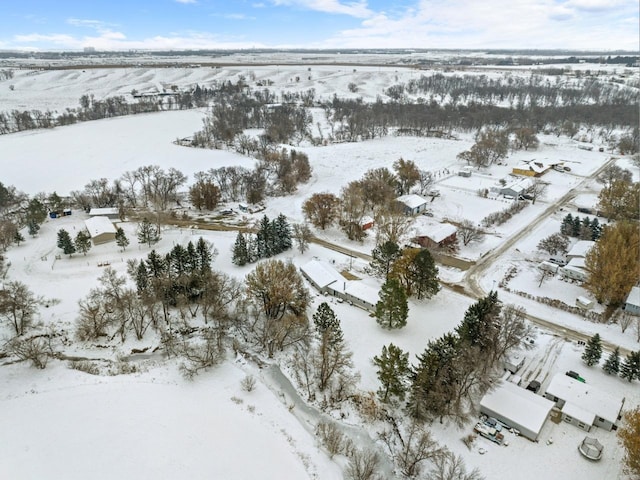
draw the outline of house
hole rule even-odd
[[[498,190],[500,195],[516,198],[526,193],[528,189],[532,186],[531,179],[520,179],[505,185]]]
[[[310,282],[313,287],[321,293],[328,293],[333,295],[333,288],[330,288],[330,285],[344,282],[345,278],[330,265],[328,263],[317,260],[311,260],[300,267],[300,270],[304,278]]]
[[[416,219],[416,224],[414,229],[415,233],[415,237],[414,241],[424,248],[447,248],[456,244],[457,240],[457,230],[454,225],[447,223],[435,223],[422,218]]]
[[[572,258],[569,262],[558,270],[560,274],[564,278],[578,281],[583,282],[587,280],[588,276],[588,272],[585,266],[585,258]]]
[[[566,255],[567,260],[571,261],[570,260],[574,258],[585,258],[587,254],[595,244],[597,242],[586,240],[580,240],[576,242]]]
[[[105,208],[91,208],[89,212],[90,217],[102,216],[114,220],[119,220],[119,209],[116,207],[107,207]]]
[[[593,426],[603,428],[610,431],[617,425],[625,401],[624,397],[613,396],[593,386],[576,380],[562,373],[558,373],[552,379],[544,395],[548,399],[554,402],[557,407],[561,409],[563,420],[587,431]]]
[[[554,405],[553,401],[544,398],[514,384],[509,382],[502,382],[496,388],[485,395],[480,402],[480,412],[488,416],[493,417],[506,425],[519,431],[521,435],[533,441],[537,441],[541,431]]]
[[[525,357],[521,355],[511,355],[513,356],[508,356],[503,359],[503,368],[508,371],[514,374],[521,368],[525,361]]]
[[[347,281],[343,291],[338,296],[351,303],[369,311],[374,311],[377,303],[380,299],[378,290],[365,284],[360,281]]]
[[[427,206],[427,201],[422,197],[413,193],[408,195],[404,195],[396,198],[396,201],[402,205],[404,213],[407,215],[416,215],[426,210]]]
[[[640,315],[640,286],[634,286],[631,290],[627,298],[623,307],[624,311],[635,315]]]
[[[95,216],[84,221],[86,227],[90,235],[94,245],[98,245],[112,241],[115,241],[116,229],[112,222],[107,217],[101,216]]]
[[[360,225],[363,231],[367,230],[373,227],[374,225],[374,219],[370,216],[365,216],[360,220]]]
[[[521,175],[531,177],[540,177],[550,169],[551,165],[546,165],[540,162],[533,160],[521,162],[512,169],[512,173],[517,175]]]

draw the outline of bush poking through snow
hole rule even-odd
[[[253,391],[256,385],[256,378],[252,375],[246,375],[242,381],[241,382],[241,386],[244,391],[249,392]]]
[[[7,345],[7,352],[22,361],[30,360],[34,367],[42,369],[46,368],[49,359],[54,356],[54,352],[52,348],[49,340],[43,337],[33,337],[29,338],[13,338]]]
[[[379,458],[377,454],[369,450],[355,450],[352,455],[348,466],[345,472],[345,478],[349,480],[379,480],[380,476],[376,474],[379,462]]]
[[[353,445],[350,439],[343,434],[335,423],[327,423],[323,422],[318,424],[316,429],[316,433],[319,437],[322,444],[327,450],[331,458],[337,454],[347,455],[353,450]]]

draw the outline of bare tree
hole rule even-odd
[[[308,245],[313,237],[310,229],[307,224],[294,224],[292,227],[292,236],[295,241],[299,251],[302,255],[308,248]]]
[[[411,218],[404,214],[403,208],[399,203],[391,202],[384,206],[377,208],[374,215],[374,219],[376,227],[376,244],[380,245],[386,242],[392,242],[397,244],[401,243],[401,239],[407,232],[411,224]]]
[[[483,237],[483,232],[477,227],[469,220],[465,219],[460,222],[458,226],[458,238],[460,238],[465,246],[472,242],[481,240]]]
[[[534,178],[531,186],[526,190],[532,197],[532,204],[536,204],[535,203],[537,199],[544,196],[548,188],[548,183],[544,181],[539,178]]]
[[[44,303],[44,299],[33,294],[26,284],[18,281],[12,281],[5,284],[0,291],[0,319],[11,325],[12,328],[17,336],[23,335],[31,325],[38,310],[38,307]]]
[[[51,343],[51,336],[34,336],[36,337],[24,338],[16,337],[9,341],[7,345],[6,350],[9,354],[15,356],[21,361],[29,360],[34,367],[42,369],[46,368],[49,359],[55,356]]]
[[[420,170],[419,173],[419,178],[418,182],[419,188],[419,193],[422,195],[426,195],[432,188],[435,182],[434,176],[430,171]]]
[[[403,475],[409,478],[417,478],[422,473],[425,462],[432,462],[444,454],[445,450],[433,439],[431,433],[416,422],[412,422],[409,426],[404,438],[400,437],[401,446],[399,450],[395,455],[395,460]]]
[[[378,480],[381,478],[377,473],[379,462],[379,458],[377,454],[369,450],[356,450],[352,454],[351,458],[345,473],[348,480]]]
[[[445,451],[444,454],[437,457],[432,461],[433,466],[428,475],[429,480],[484,480],[477,468],[469,472],[468,473],[462,457],[449,451]]]
[[[337,197],[330,193],[315,193],[303,203],[302,209],[306,219],[313,225],[324,230],[335,221],[339,213],[338,209],[339,201]]]
[[[555,233],[545,238],[540,241],[537,246],[537,249],[545,251],[552,255],[559,253],[564,255],[568,252],[569,239],[567,236],[561,233]]]

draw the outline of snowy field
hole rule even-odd
[[[329,459],[313,434],[312,418],[300,414],[292,393],[257,368],[230,353],[225,363],[187,383],[179,374],[175,362],[152,356],[135,373],[116,376],[94,376],[70,369],[61,361],[51,361],[47,370],[36,370],[25,364],[3,365],[0,373],[0,478],[100,479],[104,478],[341,479],[345,458]],[[492,227],[483,241],[461,248],[460,257],[477,260],[535,221],[547,208],[557,209],[488,269],[479,283],[489,292],[513,265],[520,271],[509,287],[571,302],[585,293],[581,287],[554,279],[538,287],[535,263],[541,256],[535,245],[558,228],[567,208],[594,204],[600,186],[586,179],[611,157],[610,153],[581,150],[577,141],[540,134],[541,148],[534,152],[512,152],[502,163],[464,178],[456,174],[462,165],[455,156],[473,144],[472,134],[460,134],[456,140],[398,137],[320,147],[304,144],[294,147],[308,154],[314,176],[292,196],[268,199],[266,211],[249,217],[248,221],[284,213],[293,223],[302,221],[301,205],[313,192],[336,192],[371,168],[388,167],[401,156],[434,173],[440,195],[430,205],[436,220],[479,220],[510,205],[506,199],[478,197],[477,189],[493,187],[521,160],[565,161],[572,172],[550,172],[543,178],[551,183],[545,196],[499,227]],[[55,191],[63,196],[100,177],[112,180],[145,164],[179,169],[193,180],[193,173],[226,165],[253,166],[253,160],[231,152],[194,149],[173,145],[174,139],[189,136],[200,128],[205,112],[195,110],[149,114],[83,123],[47,131],[34,131],[0,136],[0,155],[3,167],[1,182],[30,194]],[[420,74],[404,68],[321,66],[270,67],[93,69],[85,71],[18,71],[12,83],[0,82],[1,108],[58,109],[75,106],[81,94],[92,93],[100,97],[188,85],[245,77],[252,81],[273,80],[278,91],[315,89],[320,96],[349,96],[348,83],[358,84],[358,95],[373,98],[388,86]],[[8,250],[9,279],[25,282],[37,294],[53,300],[38,318],[44,324],[54,324],[72,337],[80,299],[94,288],[106,262],[120,274],[126,274],[126,260],[145,257],[150,249],[135,243],[135,223],[120,223],[133,244],[123,253],[113,243],[93,247],[87,255],[61,256],[55,244],[59,227],[75,235],[86,216],[75,210],[73,216],[46,220],[38,236]],[[577,447],[585,433],[572,425],[547,422],[537,444],[511,434],[508,447],[501,447],[479,438],[469,451],[461,441],[472,429],[434,423],[431,427],[438,441],[463,456],[468,467],[479,467],[486,479],[621,479],[621,452],[614,432],[593,430],[605,447],[605,459],[593,464],[578,456]],[[357,371],[361,373],[360,391],[376,391],[378,384],[372,358],[391,342],[409,352],[411,361],[425,349],[427,342],[456,327],[472,300],[445,288],[429,301],[411,301],[407,327],[396,331],[384,331],[366,311],[328,299],[340,319]],[[591,384],[625,398],[628,409],[640,403],[637,383],[630,385],[580,361],[583,348],[541,330],[524,369],[545,386],[553,374],[574,369]],[[637,351],[633,326],[623,335],[618,325],[599,325],[500,290],[502,301],[524,306],[529,313],[590,334],[598,332],[608,340]],[[212,267],[242,280],[253,266],[237,267],[230,262],[235,233],[166,228],[156,249],[165,254],[175,245],[202,237],[213,243],[219,253]],[[314,257],[336,264],[376,288],[381,283],[365,274],[366,262],[314,245],[303,256],[292,250],[277,257],[301,265]],[[69,355],[114,359],[128,356],[133,348],[154,347],[156,339],[129,340],[121,346],[91,350],[74,344],[64,350]],[[335,228],[313,232],[322,238],[368,254],[375,245],[372,234],[361,243],[350,242]],[[248,372],[260,379],[254,392],[242,391],[240,382]],[[459,282],[464,272],[441,268],[443,278]],[[313,310],[326,299],[311,288]],[[555,204],[572,189],[574,194],[568,206]],[[314,126],[322,113],[314,110]],[[628,158],[618,164],[629,168]]]

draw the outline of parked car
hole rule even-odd
[[[576,379],[578,379],[580,375],[577,372],[573,371],[567,371],[565,374],[570,377]]]
[[[562,260],[564,259],[554,258],[553,257],[549,259],[549,262],[557,265],[561,266],[561,267],[566,265],[566,261]]]
[[[539,389],[540,391],[541,386],[540,382],[536,380],[532,380],[528,385],[526,388],[526,389],[535,393],[538,393]]]

